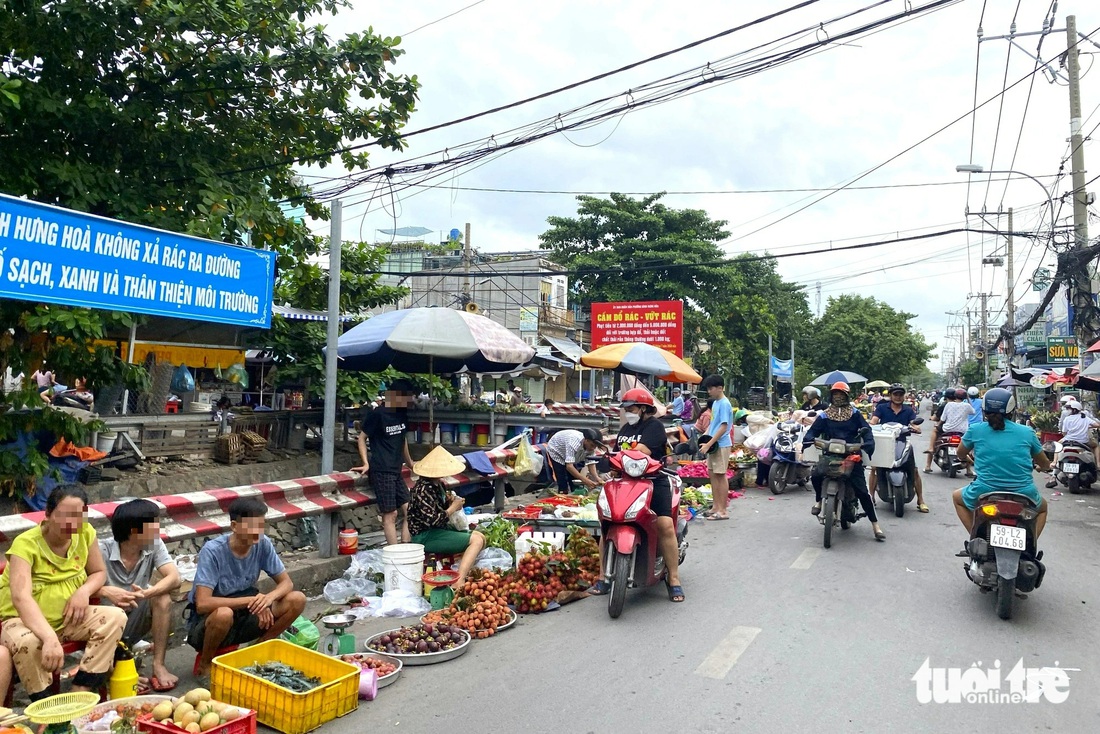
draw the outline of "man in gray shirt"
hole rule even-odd
[[[159,507],[149,500],[137,499],[116,507],[111,519],[113,538],[99,538],[99,544],[106,565],[107,579],[99,594],[103,603],[119,607],[127,612],[128,617],[121,641],[131,648],[152,630],[153,639],[153,663],[150,684],[154,691],[165,692],[175,688],[179,679],[165,668],[165,657],[171,625],[171,592],[179,588],[181,581],[179,573],[159,535]],[[160,580],[152,585],[153,570],[159,572]]]

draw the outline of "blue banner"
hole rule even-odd
[[[793,378],[793,360],[781,360],[773,356],[771,359],[772,367],[772,376],[776,378],[784,378],[789,379]]]
[[[0,194],[0,298],[104,309],[261,328],[270,328],[275,254],[268,251],[230,245],[82,213]]]

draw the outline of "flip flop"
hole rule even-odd
[[[177,686],[178,682],[171,684],[162,683],[156,676],[150,677],[150,684],[153,691],[160,693],[162,693],[174,690]]]
[[[934,471],[930,468],[926,468],[922,471],[927,474],[932,474],[933,472]]]
[[[883,542],[885,541],[886,537],[885,533],[881,530],[877,530],[874,534],[876,541]]]
[[[714,514],[706,519],[709,521],[723,521],[731,519],[728,515],[722,515]]]
[[[929,511],[929,507],[925,504],[919,504],[918,507],[918,511],[922,513],[928,513]]]
[[[680,603],[685,600],[685,596],[683,592],[682,586],[677,585],[675,586],[669,585],[666,579],[665,584],[670,601],[676,603]]]
[[[714,510],[712,508],[701,513],[702,517],[708,519],[716,514]]]
[[[599,580],[586,590],[589,595],[599,596],[608,594],[610,591],[610,586],[606,580]]]

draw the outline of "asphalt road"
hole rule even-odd
[[[354,713],[326,726],[323,731],[496,732],[774,732],[779,731],[868,732],[1100,732],[1100,647],[1098,643],[1100,494],[1051,496],[1050,520],[1042,540],[1048,571],[1043,587],[1018,603],[1016,617],[1007,623],[996,618],[991,597],[979,594],[954,556],[965,536],[950,504],[950,491],[961,484],[939,473],[925,476],[930,515],[909,511],[900,520],[880,507],[887,541],[876,543],[866,519],[834,539],[832,549],[822,549],[820,524],[809,513],[813,495],[794,488],[780,497],[755,488],[730,503],[732,522],[692,522],[688,557],[682,572],[687,602],[668,603],[662,588],[630,592],[622,618],[610,620],[604,598],[588,598],[552,613],[523,617],[515,628],[479,642],[462,658],[440,665],[405,669],[404,677]],[[932,667],[992,669],[999,660],[1004,679],[1020,659],[1029,669],[1056,665],[1069,670],[1068,699],[1061,703],[920,703],[914,677],[927,659]],[[396,624],[385,619],[357,624],[359,638]]]

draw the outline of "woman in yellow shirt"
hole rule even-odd
[[[32,701],[48,697],[53,672],[60,670],[64,662],[62,641],[87,641],[85,652],[73,682],[73,690],[98,690],[113,664],[115,651],[126,621],[126,613],[117,607],[89,605],[91,597],[97,593],[106,579],[106,567],[97,543],[95,531],[86,520],[88,497],[82,489],[75,487],[59,487],[48,497],[44,519],[40,525],[19,535],[8,552],[8,563],[0,579],[0,643],[10,651],[16,670]]]

